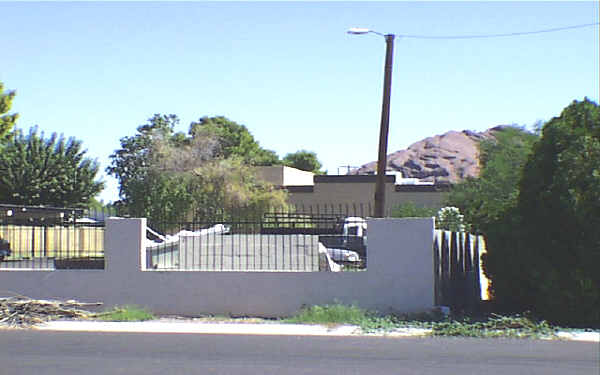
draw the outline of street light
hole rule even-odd
[[[384,34],[365,28],[350,28],[347,32],[348,34],[359,35],[371,33],[379,35],[384,37],[386,42],[386,52],[382,108],[378,154],[377,170],[375,194],[374,198],[375,204],[375,209],[374,216],[380,218],[385,216],[385,177],[387,161],[387,148],[389,128],[390,105],[391,89],[391,83],[393,59],[393,45],[395,34]]]

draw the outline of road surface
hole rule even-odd
[[[215,335],[191,334],[101,333],[46,332],[27,330],[0,330],[0,375],[31,375],[35,374],[56,375],[82,374],[86,375],[127,374],[159,375],[168,374],[329,374],[474,374],[497,375],[532,374],[557,375],[600,374],[599,343],[531,340],[441,338],[330,337]]]

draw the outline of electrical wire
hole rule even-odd
[[[600,23],[596,23],[582,24],[563,27],[554,28],[531,31],[491,34],[458,35],[452,36],[443,36],[421,35],[401,34],[396,35],[401,38],[426,39],[468,39],[489,38],[506,37],[527,35],[554,32],[566,30],[582,28],[587,27],[600,25]]]

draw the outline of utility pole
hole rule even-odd
[[[387,148],[389,128],[391,85],[393,58],[393,47],[395,34],[383,34],[376,31],[365,28],[358,28],[354,27],[349,29],[346,33],[357,35],[372,33],[384,37],[386,42],[386,55],[385,62],[383,96],[379,142],[376,182],[374,200],[375,204],[374,217],[381,218],[385,216],[385,183],[387,159]]]
[[[376,184],[374,200],[375,202],[375,209],[374,216],[380,218],[385,217],[385,183],[387,160],[387,150],[389,127],[391,89],[393,58],[393,52],[394,34],[385,34],[386,48],[385,69],[384,78],[383,97],[381,119],[379,142],[377,169]]]

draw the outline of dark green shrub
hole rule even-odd
[[[516,207],[508,210],[484,230],[488,241],[488,255],[485,261],[485,269],[492,281],[493,294],[500,307],[519,311],[530,309],[537,315],[554,323],[575,326],[600,326],[600,110],[597,104],[586,99],[580,102],[575,101],[559,115],[544,125],[541,138],[534,146],[533,151],[523,169]]]

